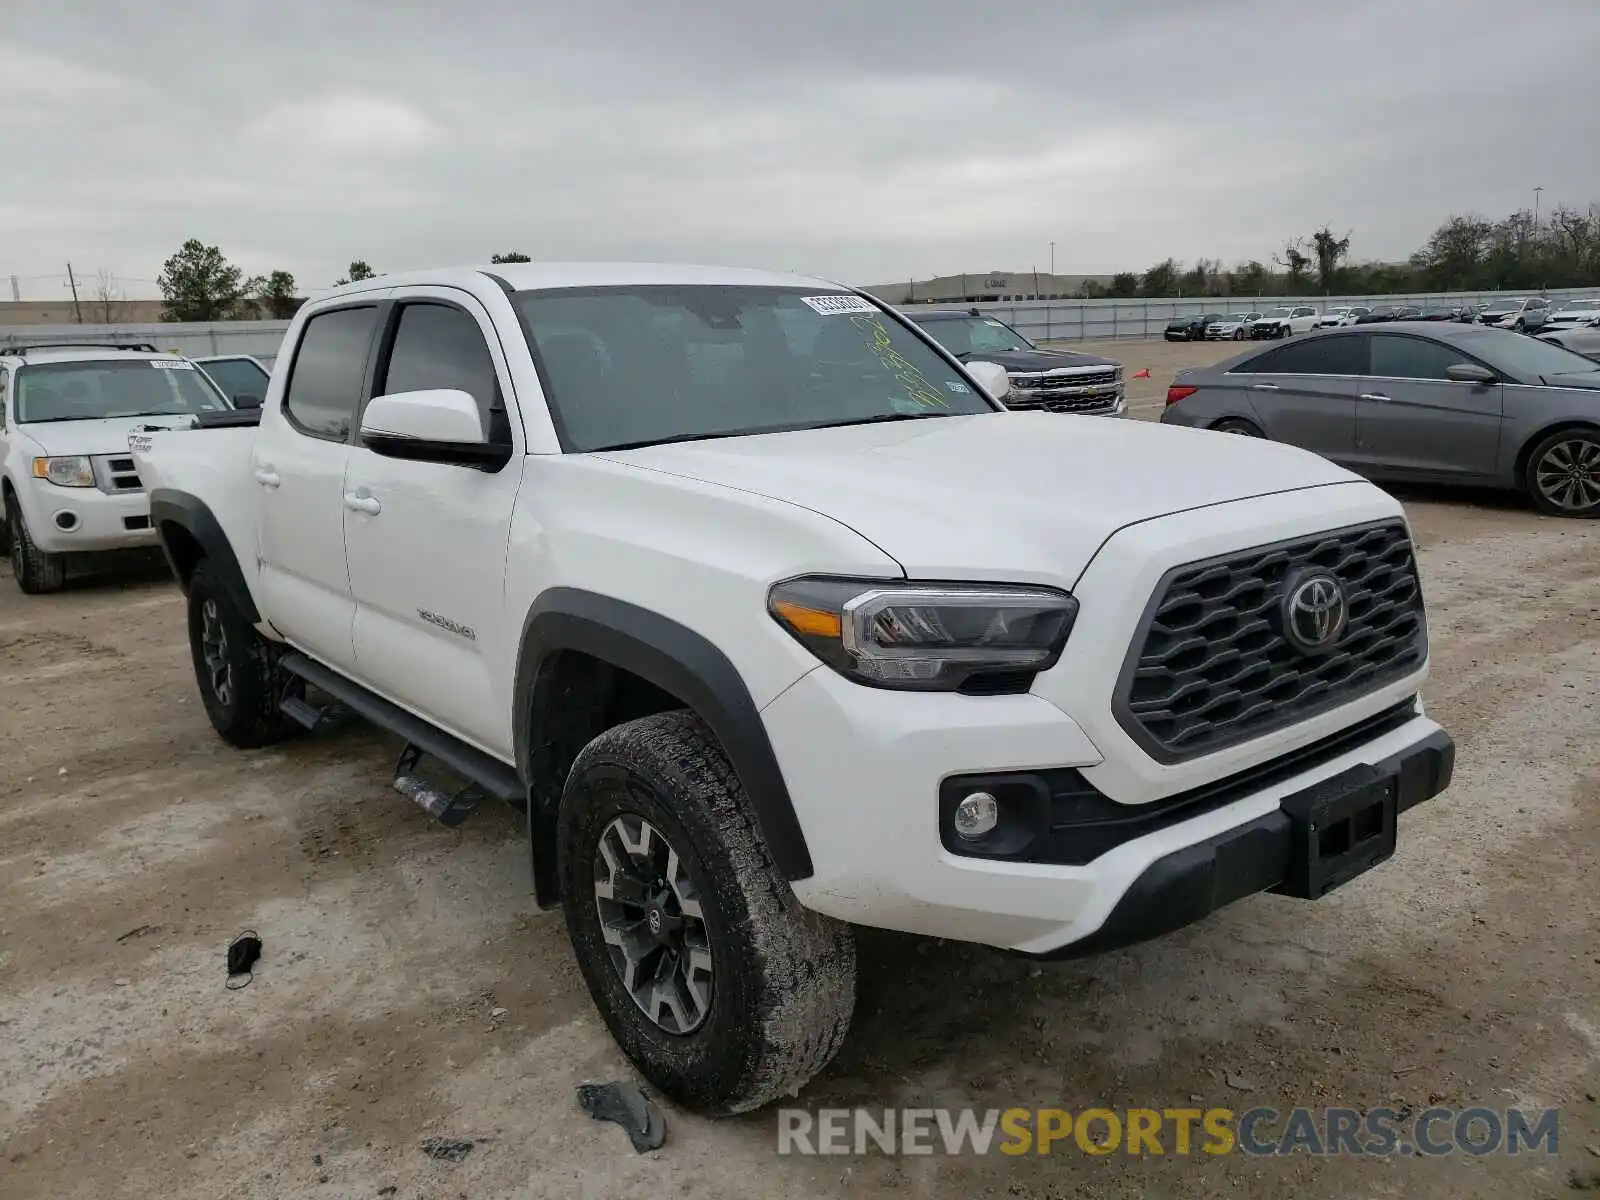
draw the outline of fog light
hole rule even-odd
[[[954,827],[957,834],[964,839],[972,840],[982,837],[992,831],[998,823],[998,805],[994,796],[985,792],[974,792],[963,798],[956,807],[954,814]]]
[[[57,528],[64,532],[70,532],[77,528],[79,520],[76,514],[70,511],[62,511],[55,514],[54,521]]]

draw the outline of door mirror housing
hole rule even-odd
[[[248,410],[261,408],[263,403],[263,396],[252,394],[241,394],[234,397],[234,406],[238,409]]]
[[[498,468],[511,458],[511,446],[492,444],[485,430],[478,404],[468,392],[455,389],[429,389],[375,397],[369,401],[362,415],[360,433],[362,444],[375,453],[388,457],[445,464]]]
[[[1495,373],[1480,365],[1469,363],[1457,363],[1446,367],[1446,374],[1449,379],[1456,382],[1483,385],[1491,384],[1497,381]]]
[[[1011,389],[1009,375],[1002,365],[986,361],[978,361],[966,363],[966,370],[980,386],[985,394],[997,402],[1002,402]]]

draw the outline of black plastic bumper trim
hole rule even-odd
[[[1026,957],[1048,960],[1072,959],[1122,948],[1178,930],[1241,898],[1275,888],[1289,876],[1292,854],[1292,817],[1281,807],[1254,820],[1157,859],[1132,883],[1098,931],[1055,951]],[[1439,794],[1451,783],[1456,748],[1447,732],[1440,730],[1373,766],[1377,773],[1396,779],[1396,810],[1401,813]]]

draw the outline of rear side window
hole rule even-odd
[[[1446,370],[1449,366],[1470,362],[1468,356],[1446,345],[1413,337],[1380,334],[1372,336],[1370,375],[1383,378],[1448,381]]]
[[[286,414],[297,428],[313,437],[339,441],[347,440],[358,403],[377,313],[375,306],[331,310],[313,317],[307,323],[294,356],[284,402]]]
[[[238,408],[259,408],[266,393],[269,376],[257,363],[248,358],[216,359],[200,364],[205,373],[225,392]]]
[[[1235,373],[1334,375],[1345,376],[1366,374],[1365,338],[1361,336],[1336,336],[1332,337],[1315,337],[1302,341],[1295,341],[1270,351],[1232,369]]]
[[[389,394],[432,389],[457,389],[471,394],[487,420],[497,397],[497,381],[493,361],[477,321],[464,311],[448,305],[429,303],[410,303],[402,306],[383,382],[375,394]]]

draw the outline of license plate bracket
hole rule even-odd
[[[1272,891],[1297,898],[1317,899],[1391,857],[1396,847],[1398,776],[1363,763],[1283,799],[1280,808],[1290,819],[1291,848],[1287,875]]]

